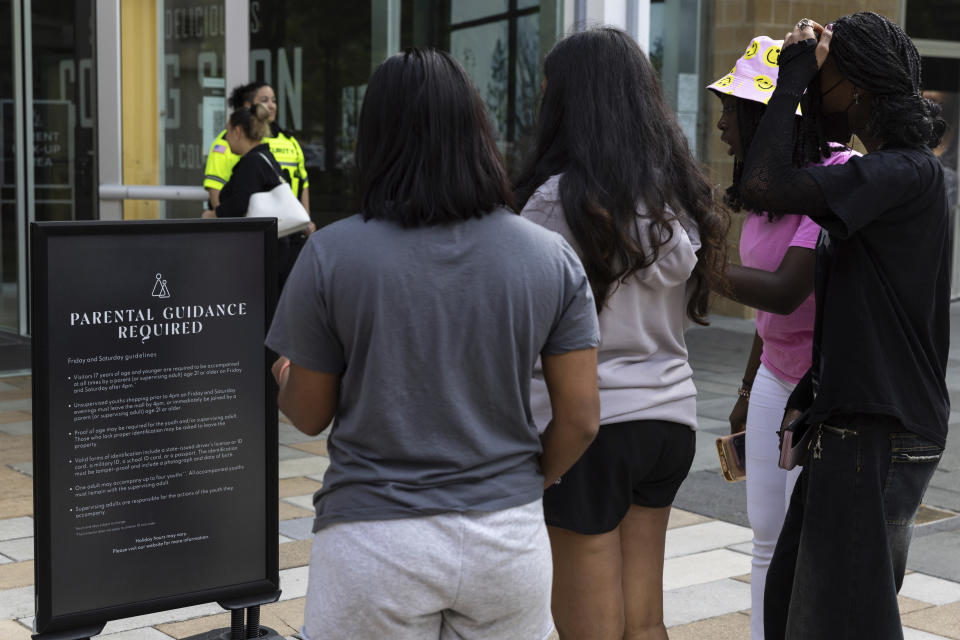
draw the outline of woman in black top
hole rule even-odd
[[[225,184],[220,193],[220,202],[216,209],[205,211],[201,217],[207,218],[222,217],[242,217],[246,215],[250,197],[255,193],[269,191],[281,183],[281,168],[271,153],[268,144],[260,142],[269,135],[269,113],[266,107],[261,104],[255,104],[247,108],[237,109],[231,113],[225,137],[233,152],[242,156],[235,166],[229,181]]]
[[[271,152],[268,144],[260,141],[270,134],[269,111],[263,104],[258,103],[246,108],[241,108],[231,112],[225,136],[233,152],[242,156],[233,169],[231,177],[220,192],[219,205],[213,210],[207,210],[202,214],[202,218],[231,217],[244,217],[248,209],[250,197],[256,193],[270,191],[282,182],[280,166]],[[301,233],[279,239],[279,285],[281,290],[303,243]],[[315,230],[315,226],[311,223],[306,235]]]
[[[825,29],[804,18],[786,38],[780,58],[779,80],[747,157],[739,193],[753,209],[806,214],[827,231],[818,244],[815,281],[816,313],[812,367],[791,396],[785,421],[803,410],[798,420],[811,430],[810,451],[794,492],[768,574],[764,605],[765,638],[903,639],[896,595],[902,583],[915,514],[945,445],[949,404],[945,380],[949,343],[949,293],[952,240],[942,166],[932,152],[946,129],[938,106],[922,96],[919,52],[900,27],[876,13],[859,13],[839,19]],[[791,163],[795,137],[794,111],[803,96],[803,114],[820,112],[821,135],[845,143],[854,132],[869,152],[842,165],[797,168]]]

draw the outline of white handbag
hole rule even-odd
[[[291,187],[284,179],[282,175],[278,174],[281,183],[269,191],[259,192],[250,196],[246,217],[273,217],[278,219],[278,237],[282,237],[305,230],[309,227],[311,220],[308,213],[293,193]],[[261,158],[275,171],[273,164],[262,153],[258,152]]]

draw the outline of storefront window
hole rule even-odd
[[[433,46],[450,51],[463,65],[472,78],[487,106],[495,127],[497,138],[509,169],[515,168],[526,145],[533,135],[541,80],[541,18],[540,3],[520,0],[489,0],[482,2],[462,0],[403,0],[402,46]],[[435,18],[446,15],[450,16],[445,21]],[[547,38],[556,38],[551,32]]]
[[[93,0],[51,0],[45,3],[0,1],[0,331],[27,334],[30,320],[26,308],[28,277],[25,241],[28,221],[58,221],[96,218],[94,131],[96,101],[93,56]],[[9,360],[6,335],[0,339],[0,370],[28,367],[27,352]],[[21,28],[29,38],[14,36]]]
[[[84,219],[95,219],[94,110],[92,0],[57,0],[32,4],[33,141],[34,169],[34,216],[36,221]]]
[[[664,38],[664,0],[651,0],[650,5],[650,17],[649,50],[648,54],[652,64],[659,74],[662,74],[663,62]]]
[[[355,212],[354,182],[351,172],[356,125],[366,83],[371,71],[371,2],[357,3],[345,11],[343,3],[330,0],[288,0],[281,2],[250,0],[250,79],[267,83],[274,87],[278,103],[277,123],[296,137],[303,150],[309,179],[311,214],[318,225],[323,225]]]
[[[22,165],[17,159],[16,131],[22,125],[18,121],[14,110],[15,92],[15,67],[18,61],[14,48],[13,29],[0,27],[0,329],[8,331],[18,331],[18,270],[19,266],[18,223],[18,177],[22,171]],[[12,19],[12,1],[0,0],[0,16]]]
[[[485,101],[509,165],[515,165],[520,144],[532,134],[539,95],[541,46],[541,4],[531,0],[373,0],[353,5],[345,12],[342,3],[329,0],[286,0],[282,2],[250,1],[250,79],[267,82],[275,88],[278,100],[278,124],[295,135],[303,148],[309,177],[311,214],[319,226],[354,213],[357,206],[352,166],[357,123],[367,81],[380,59],[405,47],[430,46],[449,51],[466,67]],[[388,32],[399,33],[399,39],[391,39]],[[548,37],[556,38],[555,27]],[[382,21],[396,21],[383,27]]]
[[[703,0],[652,0],[650,11],[649,57],[660,75],[665,99],[675,112],[693,153],[698,154],[699,126],[702,121],[699,115],[699,104],[703,93],[700,72],[699,27]]]
[[[156,151],[160,162],[159,184],[174,185],[198,185],[202,180],[206,156],[212,142],[225,126],[225,9],[223,0],[210,0],[200,3],[195,0],[162,0],[162,17],[158,23],[160,48],[160,140]],[[162,203],[160,217],[175,218],[196,218],[205,207],[202,203],[191,201],[167,201]],[[156,126],[146,121],[143,126]]]
[[[906,7],[905,27],[911,38],[929,39],[951,41],[960,41],[960,30],[956,29],[960,21],[960,3],[955,0],[908,0]]]

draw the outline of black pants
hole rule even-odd
[[[278,293],[281,291],[306,241],[307,236],[302,233],[295,233],[279,239],[277,262],[278,264],[279,284]]]
[[[765,639],[770,640],[903,640],[897,597],[903,580],[914,519],[924,493],[942,455],[942,447],[904,430],[898,422],[882,416],[856,415],[815,426],[811,451],[796,485],[768,573],[764,601]]]

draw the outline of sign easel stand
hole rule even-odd
[[[231,627],[227,629],[219,629],[192,636],[183,640],[248,640],[252,639],[273,640],[282,640],[283,636],[271,628],[260,625],[260,606],[278,601],[282,591],[278,591],[273,594],[219,601],[217,604],[231,612]],[[105,622],[80,628],[32,635],[32,640],[92,640],[104,630]]]
[[[32,634],[32,640],[91,640],[92,637],[101,633],[106,623],[100,623],[94,625],[68,630],[36,634]]]
[[[251,639],[274,640],[283,640],[283,636],[274,630],[260,625],[260,606],[278,601],[282,591],[277,591],[271,594],[219,601],[217,604],[231,612],[231,628],[213,630],[185,638],[184,640],[246,640]]]

